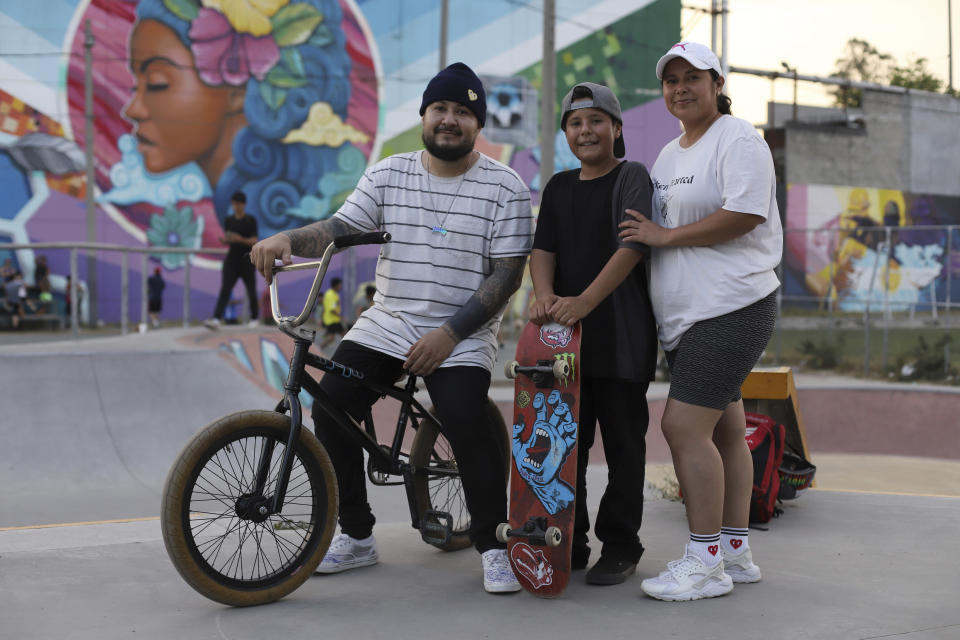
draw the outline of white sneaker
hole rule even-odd
[[[713,567],[707,567],[700,557],[685,547],[685,554],[681,559],[668,562],[668,569],[656,577],[643,580],[641,586],[642,591],[653,598],[668,601],[686,601],[725,595],[733,589],[733,582],[730,576],[724,572],[724,564],[722,560]]]
[[[221,322],[218,318],[211,318],[204,321],[203,324],[205,327],[211,330],[217,330],[220,328]]]
[[[334,537],[322,561],[313,573],[326,574],[338,573],[347,570],[372,565],[378,563],[378,556],[374,539],[372,535],[364,540],[358,540],[342,533]]]
[[[759,582],[762,577],[759,567],[753,562],[751,549],[748,548],[737,554],[723,549],[722,553],[723,557],[724,570],[730,576],[734,583],[752,583]]]
[[[258,319],[252,319],[247,322],[247,327],[251,328],[255,328],[260,326],[260,323]]]
[[[482,553],[481,557],[484,575],[483,580],[485,590],[490,593],[504,593],[520,591],[521,586],[517,580],[510,563],[506,549],[491,549]]]

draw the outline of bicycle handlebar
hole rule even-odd
[[[390,241],[392,235],[387,232],[366,232],[346,235],[335,237],[325,250],[321,260],[288,265],[278,265],[273,267],[272,271],[274,275],[270,285],[271,312],[278,325],[286,323],[293,327],[297,327],[303,324],[309,316],[316,302],[323,279],[333,255],[343,249],[353,246],[368,244],[382,244]],[[284,317],[280,315],[277,288],[277,275],[282,272],[309,269],[316,268],[317,272],[303,308],[297,316],[290,316]]]
[[[387,232],[366,232],[335,237],[332,242],[339,250],[353,246],[368,244],[382,244],[391,241],[391,234]]]

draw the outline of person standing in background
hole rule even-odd
[[[165,284],[160,267],[156,267],[153,274],[149,277],[147,282],[148,290],[148,314],[153,328],[159,328],[159,314],[162,310],[163,292],[165,288]]]
[[[220,239],[220,243],[230,247],[223,263],[221,286],[212,318],[203,323],[208,328],[214,330],[219,328],[223,320],[225,308],[229,301],[234,287],[238,279],[242,279],[246,290],[250,311],[250,324],[255,327],[258,316],[258,300],[256,292],[255,269],[249,258],[250,249],[258,241],[258,227],[256,219],[246,212],[246,195],[238,190],[231,198],[233,215],[227,217],[224,223],[225,235]]]
[[[321,350],[332,343],[336,336],[343,336],[345,332],[342,322],[341,311],[341,300],[340,291],[342,288],[342,279],[335,277],[331,279],[330,286],[324,294],[322,301],[322,311],[321,322],[325,331],[323,341],[318,345]]]

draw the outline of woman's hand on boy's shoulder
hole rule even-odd
[[[670,239],[671,229],[663,227],[653,222],[641,213],[631,209],[626,209],[626,213],[635,220],[627,220],[619,224],[620,229],[619,236],[621,240],[640,243],[655,247],[668,246]]]

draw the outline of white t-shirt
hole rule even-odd
[[[492,272],[491,259],[529,255],[533,236],[533,221],[528,188],[512,169],[482,154],[465,175],[451,178],[427,177],[419,151],[393,155],[368,168],[354,191],[334,216],[363,231],[386,231],[392,234],[392,241],[382,246],[376,269],[376,292],[372,306],[364,312],[344,338],[401,359],[416,341],[454,316]],[[442,366],[476,365],[491,370],[495,362],[501,312],[459,343]]]
[[[720,209],[762,216],[766,220],[747,234],[729,241],[708,246],[656,248],[652,252],[650,293],[662,347],[668,351],[675,349],[685,331],[697,321],[715,317],[743,308],[767,296],[780,285],[774,270],[782,258],[782,229],[775,197],[775,176],[770,150],[753,126],[744,120],[723,114],[698,141],[688,148],[680,148],[679,138],[668,143],[660,153],[651,173],[654,187],[653,202],[653,221],[665,227],[674,228],[697,222]]]

